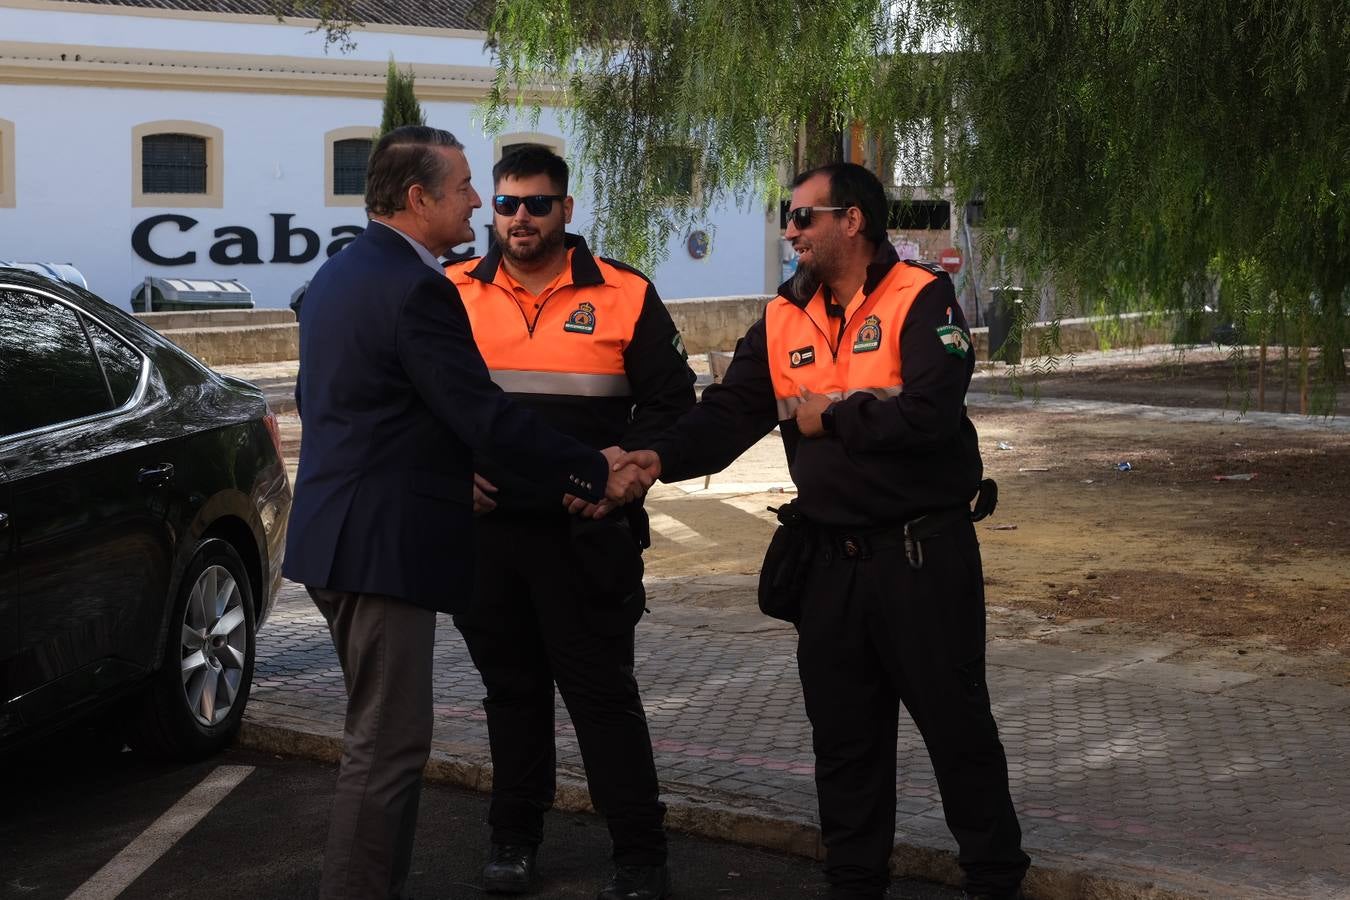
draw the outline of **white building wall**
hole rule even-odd
[[[335,227],[365,225],[361,207],[325,207],[324,134],[348,126],[378,127],[382,104],[376,99],[222,91],[0,83],[0,118],[14,123],[16,205],[0,209],[0,259],[70,262],[81,269],[95,292],[126,309],[132,290],[148,275],[239,279],[252,290],[258,306],[285,307],[292,292],[322,264]],[[322,36],[300,26],[0,7],[0,34],[34,43],[310,57],[320,69],[325,58]],[[187,120],[212,126],[223,131],[223,208],[133,207],[132,128],[158,120]],[[744,209],[730,202],[710,212],[703,226],[712,236],[711,251],[702,261],[689,256],[683,233],[672,240],[668,260],[649,275],[666,298],[758,293],[765,289],[766,227],[772,227],[758,203]],[[489,65],[480,38],[362,31],[353,57],[382,62],[393,52],[398,64]],[[467,101],[422,101],[430,125],[451,130],[465,143],[476,186],[486,201],[491,192],[492,140],[477,126],[474,105]],[[307,263],[273,263],[273,214],[292,214],[291,227],[316,231],[322,244],[319,258]],[[131,237],[137,224],[162,212],[188,216],[199,223],[185,233],[168,223],[154,229],[150,245],[163,257],[196,253],[194,263],[176,266],[156,266],[133,253]],[[216,265],[208,257],[216,228],[244,226],[257,235],[261,265]],[[556,111],[545,109],[537,126],[522,120],[514,130],[561,134]],[[594,210],[582,189],[571,230],[588,233]],[[484,228],[492,219],[487,207],[474,213],[477,251],[485,251]],[[292,240],[292,252],[303,250],[303,240]]]

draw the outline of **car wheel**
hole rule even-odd
[[[242,560],[232,546],[223,540],[209,539],[200,545],[183,576],[170,619],[163,660],[129,728],[128,743],[137,751],[159,758],[192,759],[208,756],[224,747],[237,732],[252,683],[255,647],[255,612],[251,589]]]

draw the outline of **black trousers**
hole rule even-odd
[[[493,787],[488,817],[494,843],[537,845],[542,841],[543,817],[555,798],[554,684],[564,700],[576,732],[593,805],[608,823],[616,864],[656,865],[665,863],[664,806],[660,801],[649,733],[634,672],[634,631],[645,602],[640,590],[622,605],[594,603],[581,584],[566,521],[545,516],[535,517],[496,513],[478,521],[474,611],[454,617],[487,689],[485,702],[493,766]]]
[[[825,873],[834,897],[881,898],[887,888],[895,827],[898,706],[903,703],[923,736],[941,793],[946,821],[959,846],[959,858],[969,892],[999,895],[1016,889],[1029,865],[1009,793],[1006,759],[992,714],[984,676],[985,614],[981,560],[973,526],[967,521],[923,542],[923,568],[912,570],[901,547],[853,542],[854,557],[843,540],[819,541],[805,586],[797,652],[806,708],[812,726],[822,836],[826,849]]]

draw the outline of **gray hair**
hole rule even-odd
[[[367,172],[365,199],[367,214],[389,216],[405,208],[408,189],[418,184],[439,199],[440,186],[449,175],[449,162],[435,148],[463,149],[463,145],[451,132],[425,126],[403,126],[392,130],[381,138],[370,157]]]

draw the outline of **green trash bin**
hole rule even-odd
[[[136,313],[230,309],[254,309],[252,291],[235,279],[197,279],[150,276],[134,288],[130,300],[131,309]]]
[[[1022,360],[1022,339],[1023,319],[1022,288],[1013,286],[991,289],[991,299],[986,315],[989,331],[989,358],[1002,360],[1009,364],[1020,364]]]

